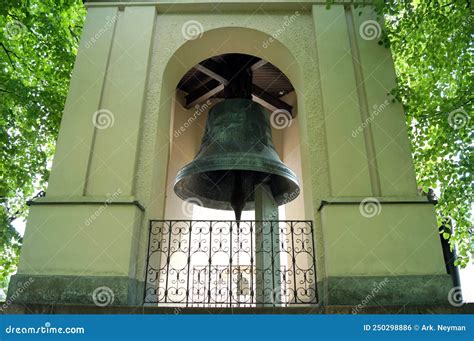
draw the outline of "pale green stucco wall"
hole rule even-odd
[[[145,275],[145,261],[149,220],[164,218],[167,187],[170,183],[168,171],[171,116],[176,85],[185,72],[202,60],[223,53],[246,53],[266,59],[283,70],[297,91],[298,125],[304,198],[304,208],[299,219],[314,220],[319,281],[336,276],[440,275],[445,272],[432,208],[418,198],[402,108],[392,102],[372,120],[371,125],[355,137],[351,134],[371,113],[370,109],[385,102],[395,79],[390,53],[374,40],[363,40],[358,33],[358,27],[371,16],[369,8],[360,16],[352,10],[334,4],[329,11],[324,5],[293,1],[269,3],[257,10],[255,5],[221,4],[218,13],[210,12],[213,5],[203,2],[198,6],[157,5],[151,1],[137,6],[132,2],[90,4],[63,119],[47,195],[41,202],[55,204],[34,206],[28,220],[19,274],[99,276],[121,275],[143,282]],[[370,220],[360,215],[359,202],[368,196],[382,201],[380,214]],[[202,23],[204,33],[199,39],[187,41],[181,32],[183,25],[192,20]],[[99,130],[93,124],[93,114],[100,109],[108,109],[113,115],[113,126]],[[104,198],[118,192],[113,202],[85,229],[80,226],[103,205]],[[319,208],[323,201],[345,200],[349,204]],[[390,205],[391,201],[409,200],[412,204]],[[262,46],[273,35],[278,36],[266,47]],[[355,244],[353,234],[362,241]],[[133,201],[145,206],[142,211]],[[297,17],[285,26],[292,15]]]

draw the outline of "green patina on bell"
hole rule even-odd
[[[232,98],[223,101],[215,105],[209,112],[205,130],[200,149],[194,160],[182,168],[177,174],[174,187],[175,192],[181,199],[197,198],[202,202],[204,207],[226,210],[235,210],[236,220],[240,220],[241,210],[254,210],[255,186],[261,183],[266,183],[270,188],[275,201],[279,205],[288,202],[288,198],[293,199],[299,194],[299,186],[297,178],[293,171],[282,163],[273,145],[268,111],[250,99]]]

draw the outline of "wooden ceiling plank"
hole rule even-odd
[[[254,101],[260,104],[266,108],[272,111],[279,110],[283,110],[287,111],[294,117],[292,110],[293,108],[292,106],[273,96],[254,84],[252,86],[252,96]]]
[[[207,67],[200,64],[197,64],[194,68],[204,74],[216,80],[222,84],[225,85],[229,84],[227,79],[223,77],[215,71]]]
[[[186,101],[186,106],[185,104],[186,110],[194,106],[207,100],[224,89],[224,84],[219,84],[216,80],[212,80],[206,84],[206,87],[203,87],[199,90],[190,94],[185,97]],[[212,81],[214,86],[208,86]]]
[[[269,62],[263,59],[261,59],[261,60],[257,62],[251,66],[251,71],[253,72],[262,66],[268,63]]]

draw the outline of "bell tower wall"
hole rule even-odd
[[[20,303],[70,303],[93,304],[92,295],[97,288],[108,287],[114,292],[114,305],[142,305],[150,219],[165,219],[168,209],[180,210],[180,202],[166,208],[167,185],[173,176],[168,170],[174,156],[170,127],[179,125],[176,106],[176,86],[187,70],[208,57],[226,53],[242,53],[256,56],[269,61],[285,73],[295,88],[298,118],[283,136],[283,161],[291,163],[290,145],[298,149],[301,161],[302,190],[301,201],[290,217],[314,221],[318,286],[323,304],[358,304],[371,292],[374,283],[386,283],[378,299],[380,304],[433,303],[444,302],[452,283],[446,273],[432,203],[418,195],[402,107],[387,95],[396,83],[390,51],[379,45],[364,28],[369,24],[379,27],[371,6],[356,8],[345,1],[337,1],[327,10],[325,1],[276,1],[272,2],[228,1],[173,1],[87,1],[88,12],[64,112],[47,194],[31,203],[18,272],[12,279],[9,290],[10,297],[30,277],[34,281],[16,301]],[[186,33],[191,24],[198,28],[196,35]],[[200,145],[200,136],[184,136]]]

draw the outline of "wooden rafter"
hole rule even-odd
[[[212,79],[200,88],[192,93],[188,94],[185,98],[186,102],[186,108],[189,109],[195,105],[206,101],[210,98],[224,89],[224,86],[225,85],[214,79]]]
[[[222,75],[222,66],[212,60],[206,60],[206,61],[195,66],[194,69],[211,78],[211,79],[202,86],[190,93],[185,97],[186,101],[186,108],[190,108],[197,104],[201,103],[216,95],[223,91],[225,87],[229,84],[229,80]],[[289,112],[293,117],[292,106],[281,100],[254,84],[252,84],[252,100],[260,104],[264,107],[271,111],[280,110],[284,110]],[[260,60],[250,65],[250,70],[254,71],[268,63],[266,60]]]
[[[272,112],[276,110],[285,110],[293,116],[292,110],[292,106],[268,93],[264,90],[254,84],[252,86],[252,99],[256,102],[260,104]]]

